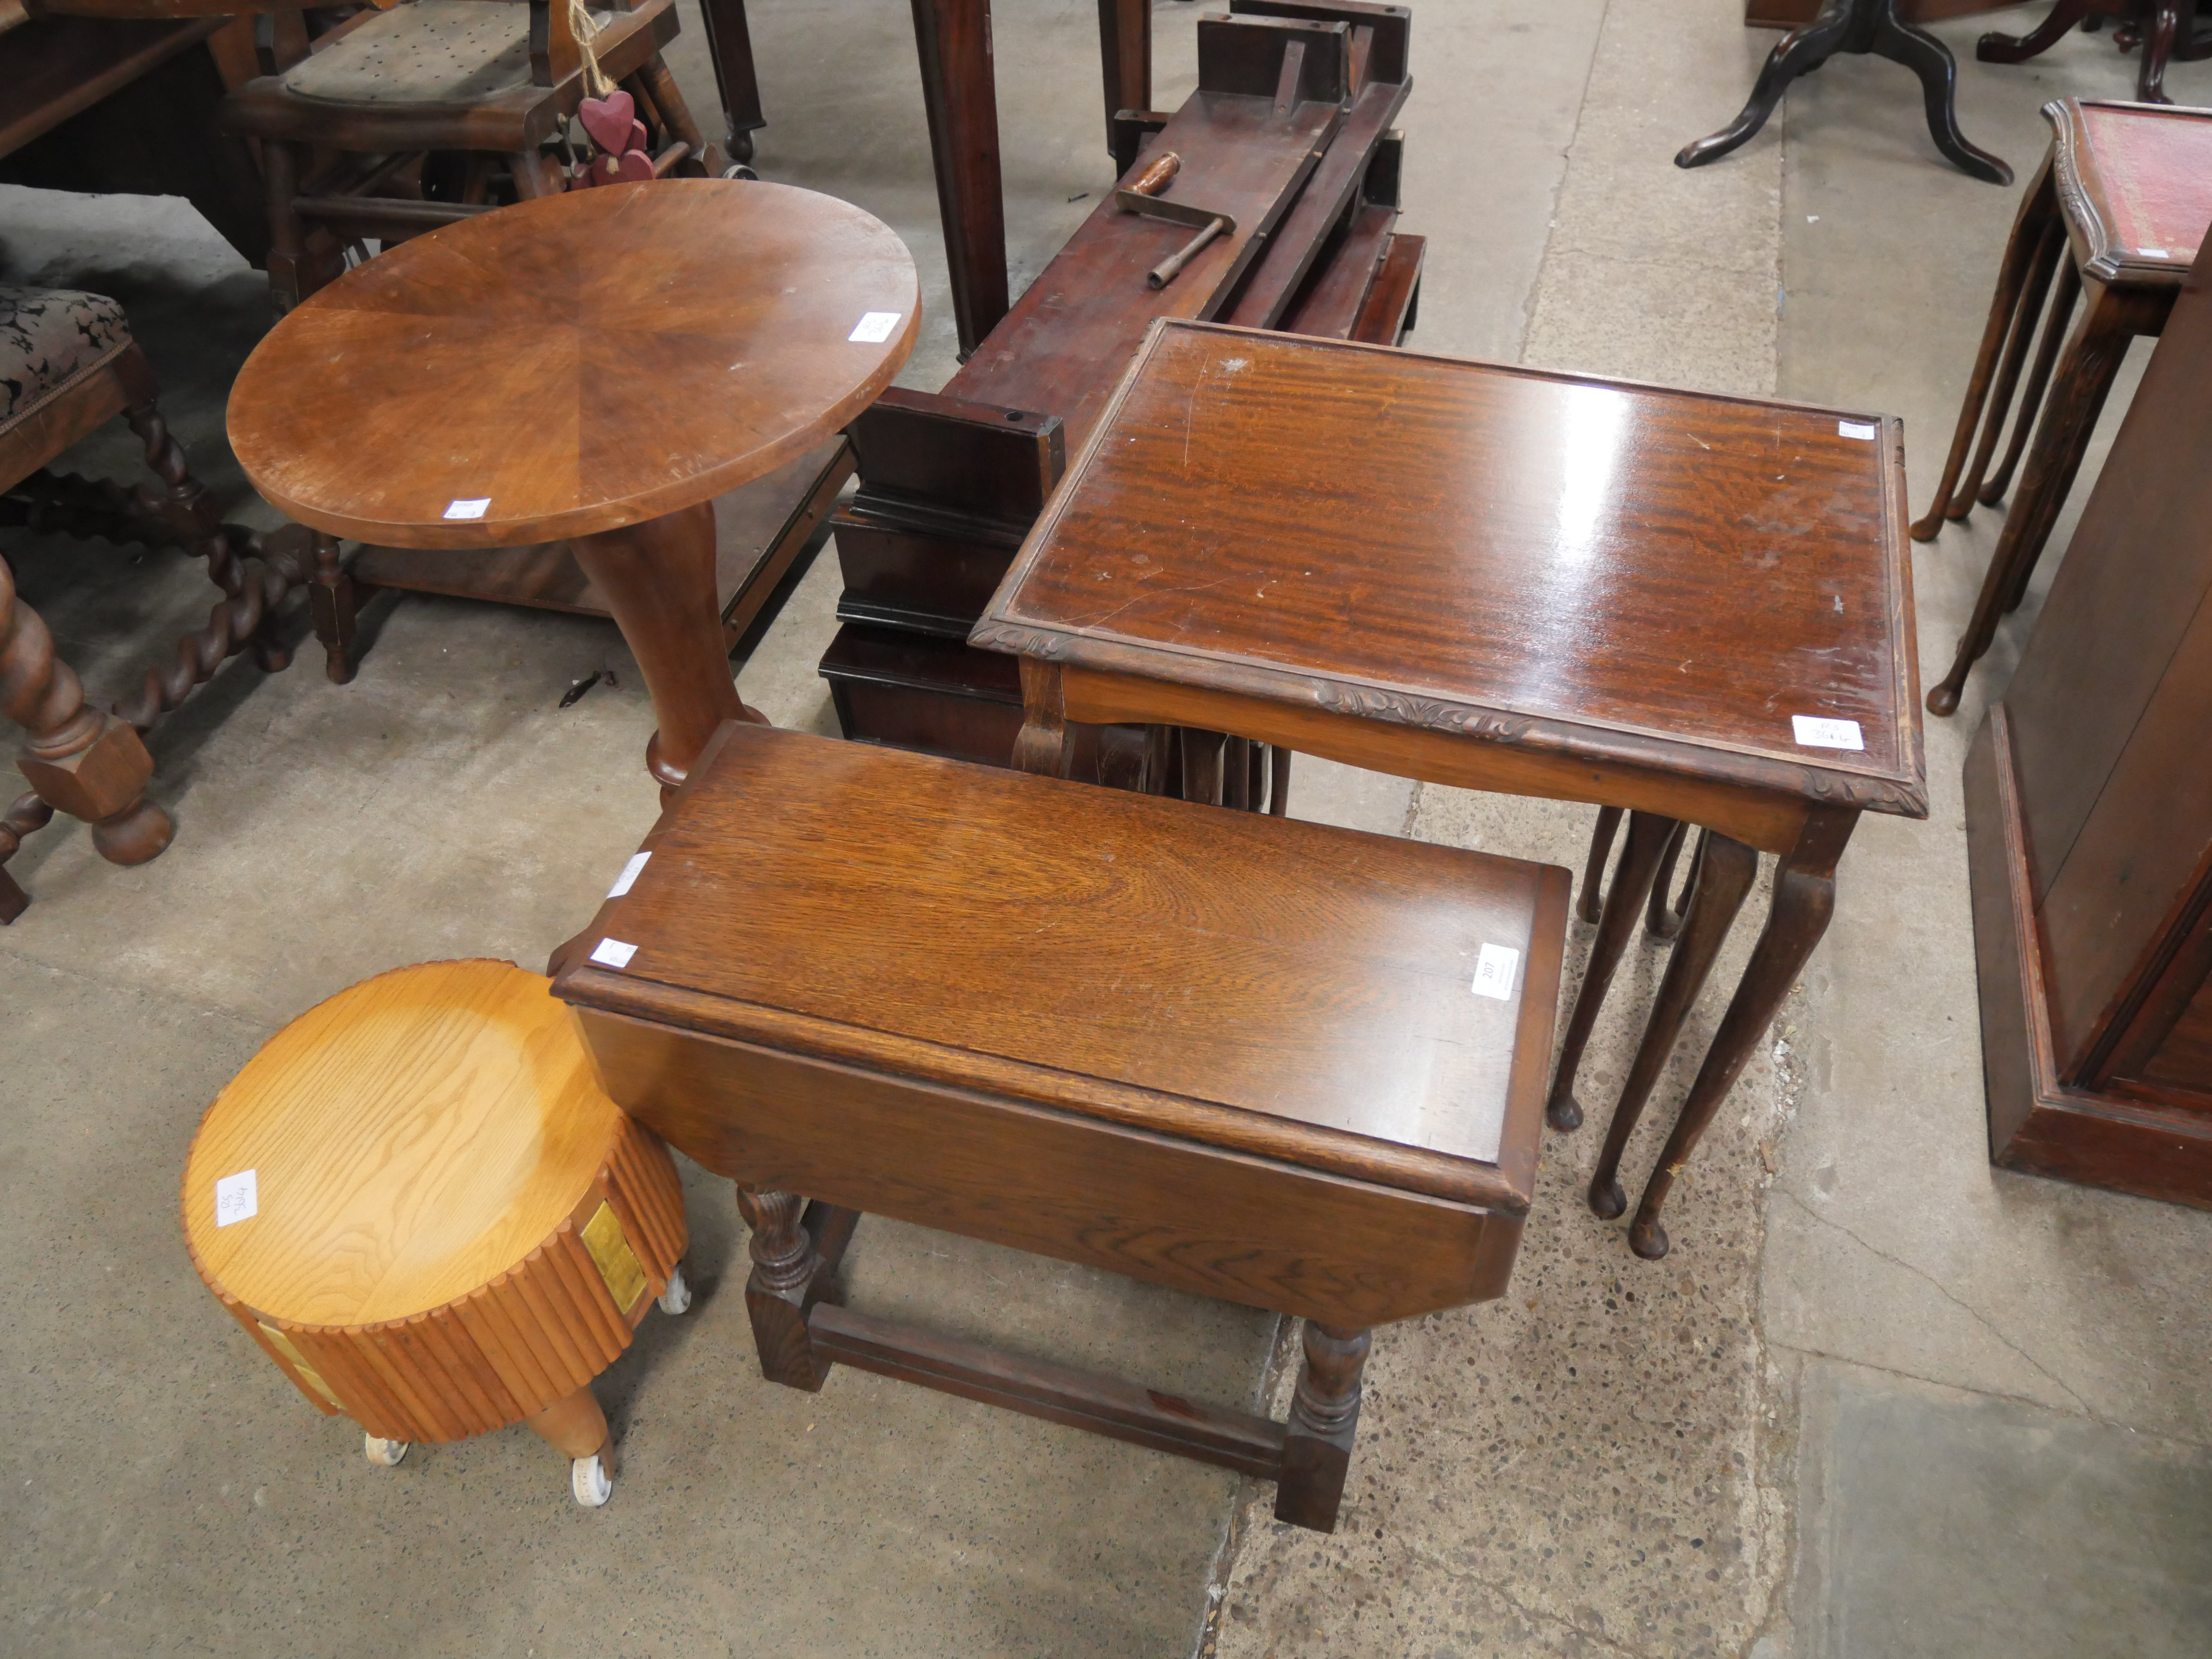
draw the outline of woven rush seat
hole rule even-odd
[[[282,77],[284,88],[298,96],[327,103],[406,106],[469,105],[530,86],[529,13],[526,8],[475,0],[415,0],[370,20],[331,47],[308,57]],[[593,22],[605,28],[614,14],[604,10],[592,12]]]
[[[120,303],[106,296],[79,290],[0,287],[0,431],[31,416],[81,378],[131,346],[131,337]]]

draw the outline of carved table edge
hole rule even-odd
[[[2078,157],[2092,149],[2088,131],[2079,113],[2084,106],[2163,115],[2173,114],[2175,106],[2141,104],[2129,100],[2066,99],[2051,100],[2040,112],[2053,129],[2051,173],[2054,187],[2066,217],[2081,228],[2087,254],[2081,264],[2084,275],[2109,286],[2179,290],[2190,270],[2187,258],[2147,258],[2115,240],[2115,229],[2082,180]]]
[[[1929,811],[1923,763],[1915,773],[1875,774],[1787,760],[1718,740],[1694,741],[1602,722],[1573,722],[1460,702],[1408,689],[1353,684],[1285,669],[1015,623],[987,615],[969,634],[969,644],[1054,664],[1159,681],[1154,665],[1163,653],[1198,666],[1176,682],[1200,691],[1212,690],[1475,739],[1498,742],[1575,761],[1652,768],[1704,781],[1799,797],[1815,805],[1872,811],[1912,818],[1926,818]],[[1682,767],[1686,754],[1705,758],[1705,766]]]

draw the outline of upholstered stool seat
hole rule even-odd
[[[109,297],[87,292],[0,286],[0,433],[33,415],[61,394],[74,381],[128,347],[131,339],[121,305]]]
[[[679,1182],[665,1146],[620,1111],[598,1085],[568,1011],[549,996],[546,980],[504,963],[468,960],[399,969],[347,989],[301,1015],[274,1036],[209,1108],[189,1156],[183,1187],[185,1233],[196,1267],[220,1300],[316,1409],[360,1423],[372,1462],[396,1464],[411,1441],[450,1442],[525,1421],[571,1458],[576,1500],[594,1507],[610,1495],[613,1449],[590,1382],[624,1350],[653,1300],[672,1313],[689,1304],[678,1262],[687,1241]]]

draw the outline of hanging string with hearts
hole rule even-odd
[[[616,87],[599,64],[594,43],[600,27],[589,14],[587,0],[566,0],[569,25],[580,52],[586,95],[578,107],[579,120],[599,152],[570,181],[571,189],[622,181],[648,181],[656,177],[646,125],[637,118],[632,94]]]

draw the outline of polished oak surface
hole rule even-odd
[[[329,533],[400,547],[502,548],[628,526],[704,501],[789,462],[840,428],[887,385],[912,349],[919,298],[914,261],[890,228],[848,204],[795,188],[749,182],[663,179],[528,201],[402,243],[310,297],[265,337],[234,382],[228,416],[232,443],[252,482],[279,511]],[[887,339],[869,343],[848,337],[868,312],[898,313]],[[488,500],[480,519],[446,518],[452,502]]]
[[[562,975],[561,995],[589,1007],[1037,1102],[1058,1109],[1472,1201],[1525,1207],[1549,1039],[1522,1041],[1524,1021],[1550,1022],[1565,900],[1566,872],[1511,860],[732,724],[720,732],[629,894],[601,911],[592,933],[637,946],[621,970],[586,966]],[[1509,997],[1476,995],[1472,986],[1484,945],[1518,953]]]
[[[1182,683],[1382,723],[1398,723],[1911,816],[1925,815],[1899,427],[1883,417],[1612,382],[1184,322],[1158,324],[975,633],[975,641],[1074,667]],[[1800,745],[1792,716],[1857,722],[1863,751]]]
[[[216,1099],[192,1146],[183,1183],[186,1239],[208,1279],[262,1315],[330,1328],[405,1319],[465,1296],[516,1265],[559,1226],[588,1191],[625,1131],[621,1114],[599,1085],[567,1010],[549,995],[546,979],[505,963],[462,960],[394,970],[338,993],[283,1028]],[[216,1225],[215,1183],[243,1170],[255,1171],[258,1212],[250,1219]]]

